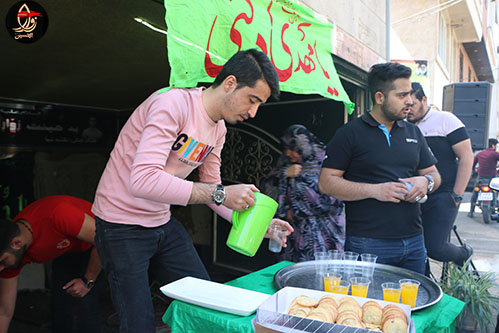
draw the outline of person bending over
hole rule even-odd
[[[0,332],[6,333],[14,312],[16,301],[18,280],[21,269],[28,263],[44,263],[52,260],[52,278],[51,282],[52,296],[52,331],[64,333],[73,331],[73,304],[77,320],[78,332],[99,332],[101,320],[99,297],[105,281],[101,274],[101,263],[94,244],[95,228],[94,214],[90,211],[92,204],[86,200],[64,195],[57,195],[43,198],[32,203],[22,210],[12,221],[0,218]]]

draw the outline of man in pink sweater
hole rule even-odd
[[[170,215],[170,205],[207,204],[220,215],[230,222],[232,210],[242,211],[254,205],[256,187],[247,183],[222,187],[220,174],[221,154],[226,132],[225,122],[233,124],[255,117],[258,107],[271,96],[277,97],[280,93],[278,76],[272,64],[264,53],[253,49],[238,52],[227,61],[210,88],[174,89],[157,91],[137,107],[121,131],[98,186],[92,211],[96,216],[96,245],[110,284],[113,301],[120,318],[121,332],[154,332],[154,314],[149,288],[148,271],[150,264],[161,283],[166,283],[188,276],[209,279],[208,274],[182,224]],[[199,169],[200,182],[187,181],[186,178],[195,168]],[[275,218],[273,223],[281,224],[291,233],[294,229],[286,222]]]

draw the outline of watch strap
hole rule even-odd
[[[89,280],[84,276],[82,276],[81,279],[84,283],[88,289],[90,289],[94,286],[95,282],[94,280]]]
[[[463,199],[463,196],[459,195],[454,192],[451,192],[451,195],[454,200],[459,203],[461,203]]]
[[[433,189],[434,185],[434,180],[428,175],[423,175],[428,181],[428,192],[429,192]]]

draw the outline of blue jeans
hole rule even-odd
[[[379,239],[351,236],[346,236],[345,251],[352,251],[360,254],[365,253],[370,253],[378,256],[377,263],[392,265],[408,269],[421,274],[425,274],[426,253],[423,234],[412,237],[403,239]]]
[[[177,280],[186,276],[191,276],[209,280],[209,276],[197,253],[190,237],[180,222],[173,218],[167,223],[161,226],[153,228],[147,228],[140,226],[115,223],[110,223],[96,217],[96,246],[105,272],[109,282],[113,303],[119,315],[120,323],[120,332],[155,332],[155,322],[148,271],[150,266],[156,280],[162,285]]]

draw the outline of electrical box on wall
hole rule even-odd
[[[490,94],[491,86],[489,82],[463,82],[459,83],[454,83],[443,87],[443,110],[452,112],[463,122],[470,137],[473,150],[479,150],[486,149],[488,144],[488,135],[490,108]]]

